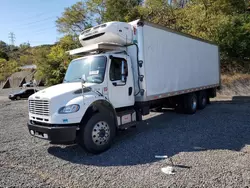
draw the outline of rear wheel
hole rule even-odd
[[[189,93],[191,94],[187,94],[184,98],[185,98],[184,101],[184,112],[188,114],[194,114],[196,112],[197,108],[197,97],[195,93]]]
[[[200,91],[198,95],[198,109],[204,109],[206,106],[208,102],[207,99],[208,99],[206,91]]]
[[[80,130],[79,140],[79,144],[83,147],[89,152],[95,154],[97,154],[105,151],[110,148],[111,145],[115,136],[116,130],[115,123],[114,125],[114,120],[110,117],[103,114],[98,113],[98,114],[93,115],[86,125],[82,125],[82,127]]]
[[[19,100],[21,99],[20,96],[17,96],[16,99]]]

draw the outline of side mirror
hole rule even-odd
[[[82,75],[81,80],[82,83],[85,83],[86,82],[86,78],[85,75],[86,74]]]

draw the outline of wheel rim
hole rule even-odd
[[[197,101],[194,99],[193,98],[192,108],[194,111],[197,107]]]
[[[92,138],[93,142],[97,145],[102,145],[106,144],[110,137],[110,130],[109,126],[106,122],[102,121],[101,121],[97,123],[96,123],[93,128],[92,133]]]
[[[18,101],[20,98],[18,95],[17,97]]]

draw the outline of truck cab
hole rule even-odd
[[[104,151],[109,147],[115,135],[116,130],[122,125],[131,126],[136,120],[135,110],[131,108],[135,103],[135,90],[131,59],[127,53],[124,45],[131,43],[132,37],[132,32],[130,24],[116,22],[112,22],[92,29],[92,35],[90,30],[83,31],[79,38],[80,42],[85,46],[68,52],[69,54],[81,56],[71,61],[65,75],[63,83],[52,86],[36,93],[29,97],[29,118],[28,127],[31,135],[58,143],[76,141],[90,152],[97,153]],[[124,28],[125,34],[121,34]]]
[[[64,79],[64,84],[75,82],[80,82],[84,81],[83,85],[87,85],[90,84],[92,89],[96,90],[112,104],[114,108],[120,108],[128,106],[133,106],[135,101],[134,102],[134,98],[133,87],[134,89],[133,75],[131,67],[131,61],[129,56],[125,54],[116,54],[108,53],[106,54],[93,55],[79,58],[72,61],[69,66]],[[82,85],[79,83],[79,87]],[[118,92],[121,95],[117,95]]]

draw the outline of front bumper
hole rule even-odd
[[[51,141],[55,143],[62,143],[71,142],[76,140],[76,132],[78,128],[78,124],[57,125],[53,124],[48,124],[31,121],[30,121],[26,124],[28,125],[29,133],[33,136],[37,137]]]
[[[12,100],[12,99],[16,98],[15,97],[11,95],[10,94],[8,98]]]

